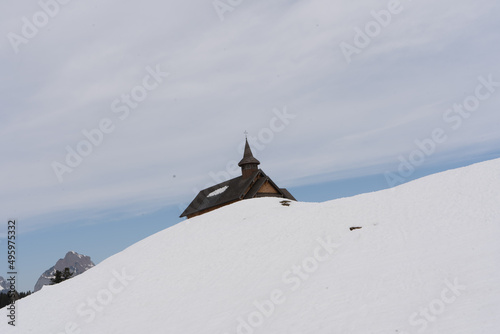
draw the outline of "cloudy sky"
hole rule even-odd
[[[22,243],[19,260],[25,267],[24,289],[32,288],[33,280],[72,247],[99,261],[147,235],[178,222],[178,216],[197,191],[235,173],[233,163],[240,159],[245,130],[264,171],[280,185],[296,191],[300,200],[327,200],[338,196],[328,185],[339,181],[349,189],[349,179],[359,192],[371,190],[360,185],[365,178],[376,178],[380,188],[408,181],[426,170],[438,170],[500,156],[500,71],[498,59],[500,50],[500,5],[497,0],[411,1],[283,0],[264,2],[228,0],[154,1],[31,1],[3,2],[0,12],[1,31],[0,54],[2,111],[0,115],[1,220],[18,219]],[[4,243],[6,227],[0,231]]]

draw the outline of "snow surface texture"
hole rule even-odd
[[[207,195],[207,197],[211,197],[222,194],[224,192],[227,190],[229,186],[225,186],[220,188],[219,188]]]
[[[288,207],[280,204],[280,199],[268,198],[246,200],[180,223],[145,239],[104,261],[88,272],[57,285],[48,287],[18,302],[19,316],[17,327],[7,325],[5,308],[0,313],[0,333],[57,333],[126,334],[147,333],[200,334],[269,333],[320,334],[371,333],[500,334],[500,164],[499,159],[437,174],[391,189],[323,203],[292,202]],[[350,227],[362,227],[351,232]]]
[[[82,273],[95,266],[90,257],[85,255],[79,254],[73,251],[69,251],[63,259],[59,259],[56,264],[44,272],[39,278],[36,283],[34,288],[34,292],[39,291],[42,287],[47,286],[52,284],[51,279],[55,277],[56,269],[62,272],[65,268],[69,268],[74,277]]]

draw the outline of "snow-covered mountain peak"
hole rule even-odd
[[[7,287],[7,282],[1,275],[0,278],[0,293],[6,292],[8,290]]]
[[[73,251],[68,251],[64,258],[58,260],[55,265],[50,268],[43,273],[40,277],[36,283],[34,288],[34,292],[38,291],[44,286],[51,285],[51,279],[55,277],[56,270],[63,271],[68,267],[73,274],[73,277],[78,275],[86,271],[94,266],[94,264],[89,256],[86,256]]]

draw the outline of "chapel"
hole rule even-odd
[[[280,188],[258,167],[261,162],[254,157],[247,139],[246,139],[243,157],[238,165],[241,169],[241,175],[237,177],[202,190],[198,194],[180,216],[190,218],[206,213],[241,200],[262,197],[276,197],[296,201],[289,191],[284,188]]]

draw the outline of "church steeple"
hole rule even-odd
[[[244,155],[242,159],[238,164],[238,166],[240,166],[242,170],[242,174],[243,178],[247,178],[253,174],[254,172],[258,170],[258,166],[260,163],[253,155],[251,150],[247,138],[246,140],[244,154]]]

